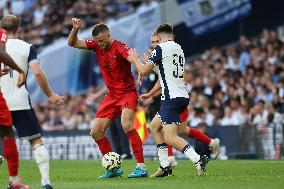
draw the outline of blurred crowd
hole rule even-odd
[[[203,122],[210,126],[215,125],[229,126],[240,125],[257,125],[262,133],[266,131],[263,125],[274,124],[282,125],[284,122],[284,47],[283,42],[284,36],[283,27],[279,27],[279,31],[264,29],[260,36],[249,38],[245,36],[241,36],[238,43],[222,48],[214,48],[207,50],[198,57],[193,59],[189,58],[185,66],[185,81],[187,89],[191,92],[189,111],[188,124],[194,127]],[[86,95],[80,95],[78,96],[67,96],[65,99],[65,108],[58,110],[48,104],[34,106],[44,130],[85,129],[91,129],[93,118],[100,100]],[[89,94],[95,95],[98,88],[90,90]],[[148,108],[146,107],[146,114]]]
[[[272,123],[279,124],[284,124],[283,114],[284,112],[284,62],[283,27],[280,27],[278,31],[265,29],[260,36],[249,38],[245,36],[241,36],[238,43],[224,48],[225,49],[215,48],[205,51],[199,58],[189,62],[186,66],[186,73],[185,75],[187,87],[191,94],[190,114],[188,120],[191,126],[195,126],[200,122],[205,122],[209,125],[239,125],[248,124],[259,125]]]
[[[114,18],[121,15],[130,13],[143,3],[147,3],[152,0],[86,0],[82,1],[76,0],[12,0],[14,1],[6,0],[1,0],[0,5],[0,18],[8,14],[13,14],[19,16],[21,21],[21,34],[20,38],[35,45],[39,49],[44,46],[51,43],[55,40],[61,37],[67,37],[72,27],[72,17],[77,17],[81,19],[82,29],[89,27],[97,23],[102,22],[111,17]]]

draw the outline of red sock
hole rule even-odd
[[[133,130],[128,131],[127,135],[129,139],[133,154],[138,164],[139,163],[144,163],[144,157],[142,143],[141,139],[139,135],[135,129],[131,129]]]
[[[9,176],[16,176],[18,175],[19,159],[19,155],[15,140],[15,138],[10,138],[6,139],[3,139],[3,152],[5,157],[7,161],[8,171],[9,172]]]
[[[210,144],[211,140],[211,138],[210,138],[205,134],[197,129],[193,128],[190,128],[190,130],[188,136],[195,139],[208,145]]]
[[[168,149],[168,156],[173,156],[173,150],[172,146],[167,145]]]
[[[108,139],[105,137],[95,142],[97,143],[102,154],[103,155],[104,155],[109,152],[112,152],[112,148],[110,143]]]

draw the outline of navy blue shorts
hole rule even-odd
[[[168,124],[175,124],[180,125],[181,121],[180,120],[180,115],[187,107],[189,103],[189,99],[187,98],[178,97],[178,98],[171,99],[169,100],[165,100],[161,101],[161,107],[159,112],[158,113],[159,118],[160,118],[163,125]]]
[[[41,128],[39,124],[39,122],[35,113],[33,109],[28,109],[30,110],[25,110],[11,111],[13,121],[13,125],[14,125],[17,131],[18,135],[20,139],[25,139],[30,140],[35,139],[41,137]]]

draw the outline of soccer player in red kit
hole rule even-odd
[[[134,128],[134,113],[136,110],[138,99],[138,94],[135,85],[135,81],[131,71],[131,65],[128,59],[128,53],[129,49],[127,45],[117,40],[113,40],[110,34],[108,26],[104,24],[99,24],[95,25],[92,31],[93,40],[79,40],[77,36],[80,26],[80,19],[72,18],[73,28],[68,39],[68,44],[72,47],[83,49],[88,49],[94,51],[96,54],[97,60],[105,83],[108,89],[108,93],[99,108],[95,118],[93,127],[91,131],[91,135],[98,145],[100,150],[103,155],[112,151],[111,145],[109,141],[105,136],[105,131],[116,117],[121,114],[121,124],[124,131],[127,135],[129,139],[133,154],[137,162],[137,165],[133,173],[129,174],[128,178],[146,177],[148,174],[144,164],[144,159],[142,142],[137,132]],[[106,173],[98,178],[109,178],[121,176],[123,172],[122,169],[111,171],[106,171]]]
[[[12,118],[10,112],[5,101],[0,90],[0,135],[3,142],[3,156],[7,159],[7,163],[9,175],[9,182],[8,189],[26,189],[30,188],[26,185],[24,185],[18,176],[19,158],[19,154],[17,148],[12,128]],[[5,30],[1,29],[1,24],[0,26],[0,76],[7,74],[9,70],[3,67],[2,68],[2,63],[7,66],[19,72],[19,76],[17,86],[20,87],[25,84],[25,74],[23,70],[17,66],[17,65],[5,51],[5,45],[7,38],[7,34]]]

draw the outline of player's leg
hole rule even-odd
[[[176,149],[185,154],[187,158],[191,160],[196,166],[199,174],[203,174],[205,170],[205,167],[207,163],[207,157],[200,157],[190,145],[182,138],[178,136],[178,125],[180,125],[181,121],[180,117],[180,113],[184,111],[187,107],[188,103],[188,99],[182,98],[177,98],[175,99],[167,100],[162,102],[161,109],[159,113],[163,126],[163,128],[165,140],[167,144],[172,146]]]
[[[166,143],[172,146],[176,149],[185,154],[186,157],[191,160],[192,163],[194,163],[198,171],[199,176],[200,175],[205,173],[205,167],[208,161],[208,158],[203,156],[199,156],[195,151],[188,143],[187,141],[177,135],[178,131],[177,127],[179,127],[175,124],[165,124],[164,126],[163,124],[163,129]]]
[[[132,91],[134,92],[129,92],[123,96],[120,100],[119,105],[120,105],[122,110],[121,115],[121,125],[124,131],[128,137],[133,154],[134,158],[136,159],[137,165],[134,172],[130,174],[129,174],[128,178],[133,178],[144,177],[148,176],[148,173],[145,166],[144,161],[143,146],[142,141],[138,133],[134,127],[134,113],[136,110],[136,108],[138,100],[138,95],[136,91]]]
[[[14,125],[17,131],[18,135],[20,139],[27,139],[29,142],[32,148],[34,156],[40,172],[42,178],[41,180],[41,184],[43,188],[48,189],[52,189],[52,186],[49,177],[49,154],[43,143],[41,139],[41,128],[39,124],[39,122],[35,113],[33,109],[32,109],[27,110],[11,111],[12,116]]]
[[[116,105],[117,100],[112,98],[108,95],[107,95],[100,106],[97,113],[96,112],[96,117],[94,120],[94,124],[90,134],[97,144],[103,156],[107,153],[112,151],[111,143],[105,135],[105,133],[107,129],[120,112],[120,109]],[[119,169],[111,171],[106,171],[102,176],[98,177],[103,179],[107,178],[111,178],[120,176],[124,173],[120,167]]]
[[[136,159],[137,165],[134,172],[130,174],[129,174],[128,178],[133,178],[144,177],[148,175],[144,162],[143,146],[142,141],[138,133],[134,127],[134,113],[131,109],[125,108],[122,110],[121,119],[121,124],[124,131],[127,134],[129,141],[133,154],[134,158]]]
[[[19,183],[18,173],[19,159],[19,154],[17,148],[15,139],[13,135],[12,127],[4,126],[0,126],[0,134],[2,139],[3,147],[3,154],[7,161],[8,170],[9,176],[9,180],[12,184],[16,184]]]
[[[157,145],[158,156],[160,164],[160,166],[158,169],[151,177],[163,177],[172,174],[172,170],[170,166],[170,162],[168,156],[168,148],[164,138],[164,136],[162,132],[162,126],[160,118],[156,115],[151,122],[151,132],[155,142]]]
[[[12,128],[12,117],[9,111],[5,101],[2,96],[1,91],[0,94],[0,136],[2,140],[3,146],[3,154],[7,161],[8,170],[9,176],[9,182],[8,189],[10,188],[12,189],[17,187],[20,188],[20,187],[24,189],[29,187],[25,185],[24,185],[21,180],[20,181],[18,175],[19,159],[19,155],[17,147]]]
[[[99,107],[94,120],[94,124],[93,126],[90,134],[97,144],[103,156],[107,153],[112,151],[112,149],[111,144],[109,140],[105,135],[106,130],[117,116],[119,113],[120,109],[116,105],[117,100],[113,98],[112,98],[108,93]]]
[[[112,121],[112,119],[104,118],[95,118],[93,127],[91,131],[91,135],[97,144],[103,156],[104,155],[107,153],[112,151],[111,143],[105,135],[105,132],[107,128],[111,125]],[[97,178],[105,179],[108,178],[120,177],[123,173],[123,171],[120,167],[119,169],[111,171],[107,171],[102,175]]]
[[[31,145],[35,159],[37,164],[42,178],[41,180],[41,184],[43,188],[48,189],[52,189],[51,180],[50,182],[49,173],[49,155],[48,151],[43,143],[42,139],[41,138],[37,138],[29,141]]]
[[[107,153],[112,151],[111,143],[110,143],[109,139],[105,136],[105,132],[107,128],[111,125],[112,121],[111,119],[107,118],[95,118],[93,127],[91,131],[91,135],[93,139],[94,139],[98,146],[103,156],[104,155]]]
[[[178,127],[178,133],[180,134],[184,134],[196,140],[208,145],[211,149],[212,152],[211,157],[214,159],[218,157],[220,145],[220,140],[217,138],[213,139],[207,136],[206,134],[199,130],[195,128],[191,128],[186,125],[184,123],[179,126],[181,127]]]

